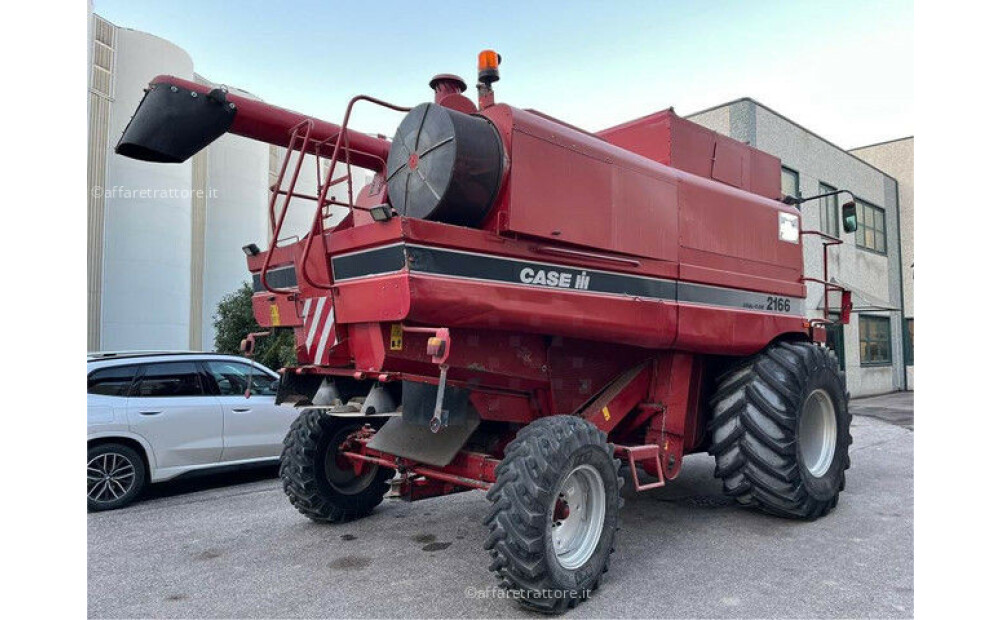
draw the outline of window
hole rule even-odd
[[[88,376],[88,394],[124,397],[128,395],[128,390],[133,380],[137,368],[134,364],[126,366],[116,366],[100,369],[93,372]]]
[[[251,368],[247,363],[210,361],[206,364],[219,389],[220,396],[235,395],[243,396],[246,390],[247,380],[251,373]],[[274,380],[272,376],[255,367],[252,372],[252,382],[251,395],[267,395],[272,396],[276,394],[275,390],[271,387]]]
[[[201,378],[195,362],[175,362],[169,363],[151,364],[145,367],[145,371],[139,382],[134,395],[141,397],[171,397],[196,396],[204,394]]]
[[[781,190],[784,195],[796,197],[796,198],[800,197],[799,174],[794,170],[783,166],[781,169]]]
[[[859,319],[859,332],[860,360],[862,365],[882,365],[891,364],[890,318],[886,317],[861,315]]]
[[[861,200],[857,200],[857,229],[855,239],[858,246],[883,254],[886,254],[885,210]]]
[[[906,328],[904,334],[904,360],[906,365],[910,366],[914,365],[914,319],[909,317],[906,321]]]
[[[820,231],[828,235],[835,237],[839,237],[839,194],[820,199],[819,211],[820,221]],[[835,187],[820,183],[819,186],[819,193],[820,195],[837,191]]]

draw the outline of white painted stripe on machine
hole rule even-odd
[[[323,355],[334,321],[332,308],[324,317],[326,319],[315,355],[314,364],[318,365],[321,363]]]
[[[313,317],[313,321],[309,329],[306,341],[306,349],[311,349],[313,340],[318,326],[322,316],[322,311],[327,297],[319,297],[317,303]]]

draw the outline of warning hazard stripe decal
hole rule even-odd
[[[409,271],[447,277],[569,291],[673,301],[688,304],[739,309],[801,317],[804,313],[804,299],[800,298],[685,282],[671,279],[641,276],[484,254],[400,243],[336,256],[331,259],[336,282],[399,272],[409,260]]]
[[[334,338],[333,347],[339,343],[335,328],[336,321],[335,312],[332,302],[325,312],[327,297],[304,298],[302,315],[303,326],[307,328],[305,346],[308,354],[315,356],[315,363],[320,364],[324,353],[327,349],[327,343],[332,332]],[[317,334],[319,337],[317,346],[313,347]]]

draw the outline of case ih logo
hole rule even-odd
[[[585,290],[589,288],[590,278],[585,270],[574,277],[572,273],[553,270],[535,269],[527,267],[520,270],[520,279],[522,283],[552,287],[581,289]]]

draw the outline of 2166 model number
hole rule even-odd
[[[789,312],[791,309],[791,302],[789,298],[768,296],[766,303],[766,308],[768,311]]]

